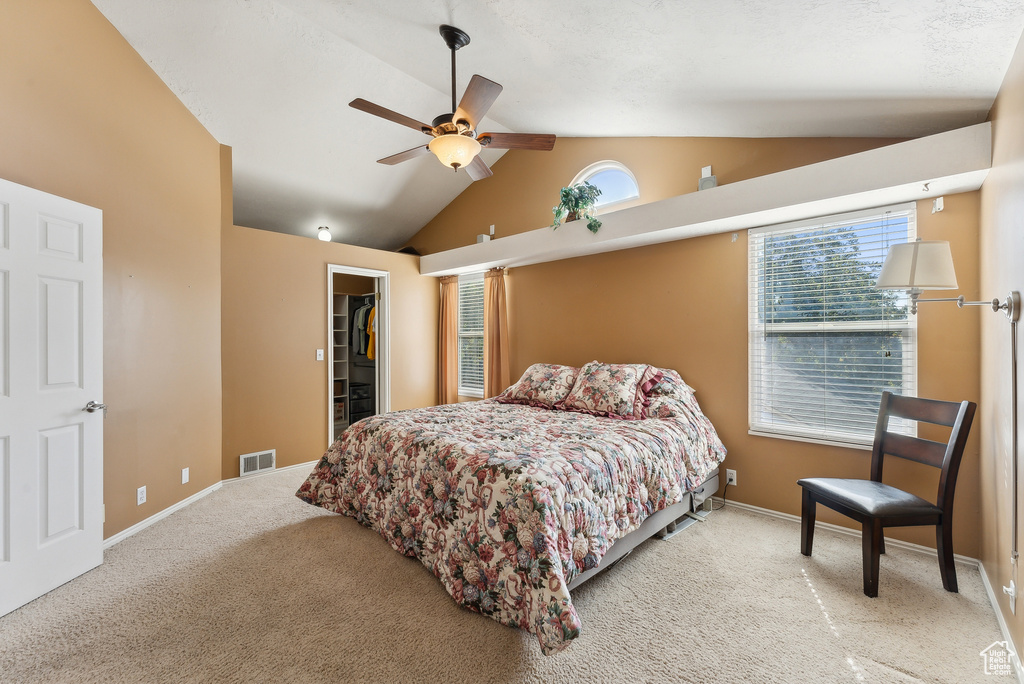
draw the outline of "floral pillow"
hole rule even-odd
[[[555,407],[557,409],[630,420],[639,420],[645,418],[645,408],[648,402],[647,391],[661,376],[657,368],[644,364],[605,364],[594,361],[582,366],[573,387],[566,398]]]
[[[496,400],[502,403],[524,404],[542,408],[552,408],[566,397],[574,385],[579,369],[571,366],[538,363],[530,366],[516,383],[497,396]]]
[[[658,369],[660,376],[657,381],[653,383],[647,393],[652,397],[657,396],[666,396],[685,401],[694,394],[694,390],[685,383],[677,371],[670,369]]]

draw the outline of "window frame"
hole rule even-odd
[[[589,165],[576,174],[569,185],[574,185],[587,181],[600,172],[614,170],[625,173],[632,181],[637,189],[636,195],[611,202],[602,202],[599,196],[594,208],[596,214],[602,213],[610,207],[623,208],[629,203],[636,203],[640,200],[641,194],[638,181],[632,171],[620,162],[612,160],[602,160]]]
[[[483,321],[484,295],[485,286],[484,281],[484,272],[460,275],[458,281],[458,308],[457,331],[457,345],[458,395],[467,397],[480,398],[484,397],[484,373],[481,373],[480,387],[464,383],[463,352],[462,338],[479,338],[481,342],[481,357],[480,362],[482,368],[483,362],[483,347],[484,339]],[[480,283],[480,299],[481,325],[479,332],[475,331],[464,333],[462,325],[463,309],[463,300],[462,296],[464,283]]]
[[[758,269],[755,258],[758,236],[776,234],[816,228],[827,229],[830,225],[847,224],[861,220],[879,219],[889,212],[907,214],[907,241],[912,243],[917,237],[916,203],[910,202],[864,210],[831,215],[755,228],[748,231],[748,266],[746,270],[748,279],[748,434],[757,436],[868,450],[872,449],[874,428],[867,435],[815,427],[767,424],[759,419],[763,412],[759,401],[761,394],[759,388],[763,385],[761,353],[766,332],[798,332],[811,333],[879,331],[884,332],[902,331],[904,350],[909,345],[910,353],[903,353],[903,393],[916,397],[918,381],[918,349],[917,316],[908,313],[906,320],[841,321],[796,323],[792,322],[765,324],[760,320],[761,284],[766,281]],[[916,437],[916,421],[898,421],[889,428]]]

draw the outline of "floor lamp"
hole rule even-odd
[[[919,299],[924,290],[942,290],[958,288],[949,245],[946,241],[918,241],[896,244],[890,248],[876,284],[877,289],[906,290],[911,298],[911,314],[916,314],[918,302],[956,302],[958,307],[973,306],[988,306],[995,312],[1003,311],[1010,323],[1011,345],[1011,420],[1012,485],[1011,562],[1015,570],[1019,556],[1018,545],[1018,431],[1017,412],[1017,323],[1020,317],[1021,299],[1019,291],[1011,291],[1004,300],[994,299],[987,301],[965,301],[965,297]],[[1002,590],[1011,597],[1011,612],[1015,612],[1016,587],[1012,578],[1010,584]]]

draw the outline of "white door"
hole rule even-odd
[[[100,210],[0,179],[0,616],[5,614],[102,563],[102,476],[103,410],[85,411],[88,402],[102,404],[102,215]]]

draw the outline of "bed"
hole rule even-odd
[[[545,655],[563,650],[580,632],[581,624],[569,591],[629,552],[640,540],[670,528],[717,488],[717,468],[727,453],[690,389],[674,371],[636,364],[590,364],[579,368],[546,364],[532,365],[518,383],[494,399],[393,412],[364,419],[352,425],[325,453],[296,494],[304,501],[351,517],[381,534],[394,549],[428,566],[459,605],[535,634]]]

